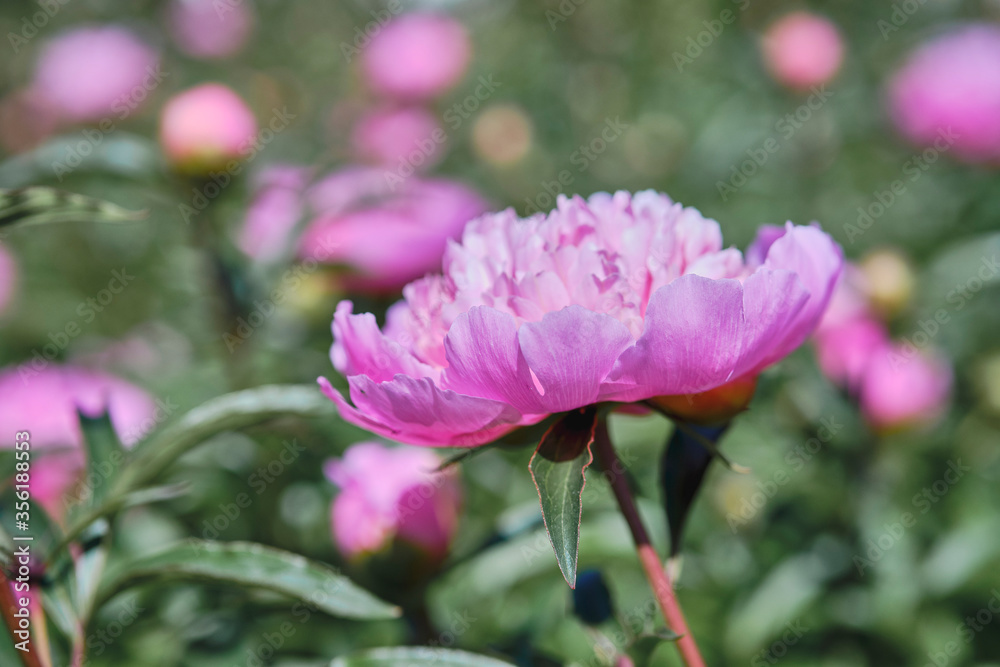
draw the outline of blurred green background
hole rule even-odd
[[[1000,665],[1000,618],[993,612],[968,644],[958,627],[1000,600],[1000,304],[996,275],[958,311],[946,296],[974,276],[982,260],[1000,255],[1000,183],[996,172],[940,158],[863,234],[854,238],[847,228],[919,151],[897,137],[885,112],[884,82],[910,49],[956,21],[1000,19],[1000,3],[925,0],[899,29],[884,36],[878,24],[894,11],[890,2],[567,1],[557,2],[449,2],[406,5],[406,9],[444,8],[469,26],[474,50],[471,68],[461,83],[434,104],[441,115],[473,93],[482,75],[501,83],[469,118],[449,128],[445,160],[434,170],[477,187],[497,208],[550,208],[543,196],[568,169],[567,194],[655,188],[719,221],[727,244],[745,247],[761,224],[820,222],[854,260],[889,245],[911,258],[918,283],[911,300],[892,323],[894,335],[911,336],[938,307],[953,315],[933,340],[955,366],[954,402],[945,418],[929,430],[876,438],[851,402],[819,374],[808,346],[765,374],[750,411],[738,419],[721,444],[734,460],[753,469],[747,476],[713,466],[689,522],[678,594],[710,665]],[[83,330],[59,355],[60,360],[90,360],[110,342],[139,334],[156,342],[154,362],[115,370],[177,406],[176,416],[233,387],[233,364],[241,385],[308,383],[335,374],[329,362],[330,321],[338,296],[307,283],[232,356],[213,327],[214,297],[203,288],[201,257],[178,210],[182,191],[168,174],[156,142],[157,111],[172,93],[204,81],[222,81],[242,94],[261,118],[285,104],[297,117],[249,166],[291,161],[326,169],[347,163],[346,127],[335,111],[362,96],[357,66],[346,62],[341,47],[380,5],[358,1],[257,0],[257,31],[240,57],[209,64],[184,57],[162,36],[162,3],[139,0],[69,0],[19,54],[3,45],[0,91],[7,94],[27,84],[38,50],[48,37],[79,23],[123,22],[162,47],[168,76],[142,111],[126,119],[77,170],[59,182],[50,166],[81,130],[2,156],[0,187],[54,186],[150,211],[147,221],[122,226],[62,225],[8,230],[1,241],[16,257],[21,272],[17,301],[0,322],[0,367],[25,361],[74,320]],[[596,664],[593,639],[569,611],[569,595],[537,520],[537,500],[523,451],[486,452],[461,465],[467,500],[451,568],[431,585],[428,604],[439,628],[449,628],[458,614],[473,620],[453,638],[456,647],[506,655],[525,664]],[[330,539],[328,510],[335,489],[322,477],[321,462],[366,435],[319,419],[289,422],[218,438],[183,459],[170,478],[192,482],[185,497],[128,512],[115,537],[122,556],[145,553],[180,537],[201,535],[256,471],[276,459],[284,441],[294,439],[306,448],[217,538],[261,541],[344,567],[362,581],[378,578],[342,563]],[[94,632],[124,616],[130,619],[120,636],[92,650],[89,665],[249,665],[284,622],[295,628],[266,665],[318,665],[350,649],[405,641],[403,622],[363,623],[293,615],[288,603],[188,584],[147,586],[119,599],[94,620]],[[836,22],[846,41],[845,63],[823,102],[787,138],[775,124],[808,103],[810,93],[788,92],[767,75],[757,46],[764,27],[785,12],[809,8]],[[651,628],[656,617],[628,536],[604,484],[594,479],[586,492],[580,566],[603,569],[620,613]],[[670,428],[660,417],[618,417],[611,425],[642,491],[642,504],[663,552],[666,538],[654,462]],[[530,149],[515,163],[498,167],[481,158],[472,141],[477,117],[498,106],[517,108],[531,123]],[[770,136],[781,146],[742,187],[722,198],[719,185]],[[674,55],[727,8],[738,18],[679,72]],[[98,316],[85,322],[77,309],[123,268],[136,279]],[[240,225],[250,196],[243,181],[223,191],[215,216],[227,230]],[[247,294],[266,294],[291,264],[258,268],[242,266]],[[915,498],[958,462],[970,469],[922,512]],[[28,0],[3,0],[0,33],[7,36],[38,8]],[[622,128],[603,153],[583,163],[573,156],[611,123]],[[485,550],[478,548],[499,526],[524,525],[524,533]],[[743,520],[732,520],[759,491],[769,497]],[[896,536],[893,526],[905,511],[917,513],[917,523]],[[830,429],[810,458],[790,454]],[[355,311],[384,308],[390,300],[359,299]],[[658,651],[656,664],[679,665],[671,646]],[[789,479],[770,493],[768,483],[783,470]],[[17,659],[3,638],[2,664]],[[957,656],[943,654],[949,641],[961,646]],[[792,644],[785,626],[803,629]]]

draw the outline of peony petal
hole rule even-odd
[[[796,274],[783,270],[776,271],[761,269],[745,280],[743,287],[743,306],[744,318],[740,351],[740,359],[733,374],[737,377],[760,370],[768,359],[773,358],[775,342],[780,342],[787,331],[795,326],[810,296]]]
[[[379,329],[374,316],[369,313],[352,315],[353,304],[349,301],[341,301],[337,306],[333,324],[334,343],[331,349],[331,359],[335,368],[346,376],[365,375],[377,382],[388,381],[400,373],[415,377],[435,376],[435,370],[419,361],[401,345],[385,337]]]
[[[797,226],[787,223],[785,234],[769,247],[763,269],[786,269],[795,273],[810,296],[795,319],[773,343],[769,353],[760,359],[758,370],[784,357],[801,344],[816,327],[828,304],[841,271],[843,262],[841,250],[818,226]]]
[[[349,422],[390,439],[411,444],[434,446],[474,446],[490,442],[519,426],[535,423],[542,418],[526,419],[515,409],[504,403],[461,394],[437,387],[430,378],[416,379],[399,374],[393,381],[378,383],[364,376],[350,377],[351,397],[357,408],[351,406],[330,384],[325,378],[318,378],[321,389],[338,407],[342,417]]]
[[[445,340],[445,346],[448,365],[441,385],[459,393],[509,403],[525,415],[549,412],[541,403],[539,393],[534,385],[528,365],[519,347],[517,324],[513,316],[490,307],[478,306],[459,316],[452,325]]]
[[[623,351],[634,345],[634,340],[626,327],[613,317],[591,311],[579,305],[574,305],[546,314],[540,322],[524,323],[518,333],[518,340],[525,359],[544,391],[539,400],[548,412],[558,412],[586,406],[598,400],[601,385]]]
[[[650,300],[646,315],[644,332],[635,345],[624,352],[601,391],[601,398],[606,400],[635,401],[657,396],[700,392],[720,385],[730,379],[739,358],[743,325],[743,289],[737,280],[714,280],[691,274],[681,277],[656,291]]]

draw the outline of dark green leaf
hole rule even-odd
[[[100,600],[105,601],[129,587],[154,579],[182,579],[210,582],[264,590],[288,596],[333,616],[358,619],[389,619],[401,615],[398,608],[375,597],[329,566],[292,553],[253,543],[237,542],[226,543],[191,539],[153,555],[139,560],[127,566],[102,587]]]
[[[585,471],[593,459],[590,446],[593,441],[597,422],[597,411],[593,406],[568,413],[553,425],[544,435],[529,463],[529,469],[539,495],[542,516],[562,574],[571,588],[575,588],[582,510],[582,494],[585,484]]]
[[[670,536],[670,556],[674,557],[679,553],[684,526],[694,500],[701,485],[708,467],[714,456],[701,442],[702,437],[716,443],[729,425],[719,427],[699,427],[688,425],[683,428],[675,428],[669,440],[661,461],[661,483]],[[690,430],[695,430],[700,437],[695,437]]]
[[[347,656],[337,658],[330,663],[330,667],[428,667],[453,665],[457,667],[509,667],[512,663],[463,651],[446,649],[421,647],[400,647],[396,648],[378,648]]]
[[[0,228],[16,224],[31,225],[61,222],[129,222],[141,220],[148,214],[144,211],[131,211],[114,204],[85,196],[45,187],[30,187],[18,189],[0,189]]]
[[[111,486],[114,478],[125,460],[125,451],[107,413],[95,418],[88,417],[81,412],[79,418],[83,434],[87,459],[87,475],[83,484],[83,488],[79,490],[78,497],[86,501],[89,506],[98,505]]]

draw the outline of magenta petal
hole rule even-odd
[[[416,359],[406,348],[387,338],[381,332],[373,315],[369,313],[356,315],[352,313],[353,304],[349,301],[341,301],[337,306],[333,322],[334,344],[331,350],[331,358],[335,368],[346,376],[365,375],[377,382],[392,380],[396,374],[401,373],[416,377],[432,376],[435,371]]]
[[[350,376],[351,397],[356,407],[352,407],[323,377],[318,380],[324,393],[335,402],[346,421],[393,440],[413,444],[435,446],[473,446],[490,442],[516,427],[538,421],[523,418],[517,410],[501,402],[464,395],[437,387],[430,378],[418,379],[399,374],[393,381],[378,383],[364,376]]]
[[[557,412],[586,406],[598,400],[601,386],[620,355],[635,342],[624,324],[609,315],[594,312],[578,305],[572,305],[557,311],[546,314],[541,321],[523,324],[518,333],[518,338],[523,355],[544,391],[539,400],[548,412]]]
[[[549,412],[541,403],[526,361],[519,347],[517,323],[512,315],[484,306],[476,306],[459,316],[451,326],[445,340],[445,348],[448,367],[444,374],[443,386],[463,394],[509,403],[526,415]]]
[[[796,274],[783,270],[775,271],[760,269],[745,280],[743,287],[743,307],[744,317],[741,346],[741,357],[733,376],[737,377],[759,370],[774,356],[774,344],[781,341],[786,333],[797,325],[798,319],[810,296]]]
[[[655,396],[694,393],[719,386],[730,378],[739,358],[743,324],[743,289],[737,280],[713,280],[689,273],[656,291],[651,298],[646,313],[644,332],[634,346],[623,353],[602,390],[602,398],[623,401],[641,400]]]
[[[810,296],[792,323],[772,341],[771,351],[760,360],[758,370],[781,359],[801,344],[815,328],[827,307],[841,270],[843,261],[839,247],[819,227],[807,226],[795,226],[788,222],[785,235],[775,241],[769,249],[763,269],[785,269],[794,272]]]

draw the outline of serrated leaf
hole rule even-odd
[[[575,588],[576,582],[580,528],[582,517],[582,495],[585,484],[585,471],[593,460],[590,446],[594,439],[597,422],[597,409],[590,406],[568,413],[552,425],[542,438],[529,463],[529,469],[538,492],[543,520],[561,572],[571,588]]]
[[[680,550],[683,530],[692,505],[714,454],[701,444],[700,439],[693,436],[688,429],[696,429],[699,435],[715,443],[729,425],[718,427],[697,427],[688,425],[684,428],[675,428],[671,436],[661,459],[661,484],[670,537],[670,557],[676,556]]]
[[[379,648],[337,658],[330,663],[330,667],[441,667],[451,665],[458,667],[507,667],[514,664],[489,657],[458,650],[422,647],[394,647],[392,648]]]
[[[147,216],[146,211],[132,211],[112,203],[47,187],[29,187],[17,189],[0,189],[0,228],[18,224],[23,226],[61,222],[131,222],[141,220]]]
[[[397,618],[401,613],[399,608],[381,600],[360,587],[331,567],[296,554],[254,543],[236,542],[228,543],[191,539],[128,565],[103,586],[99,598],[105,601],[127,588],[152,580],[165,579],[181,579],[210,582],[271,591],[303,602],[333,616],[369,620]]]

